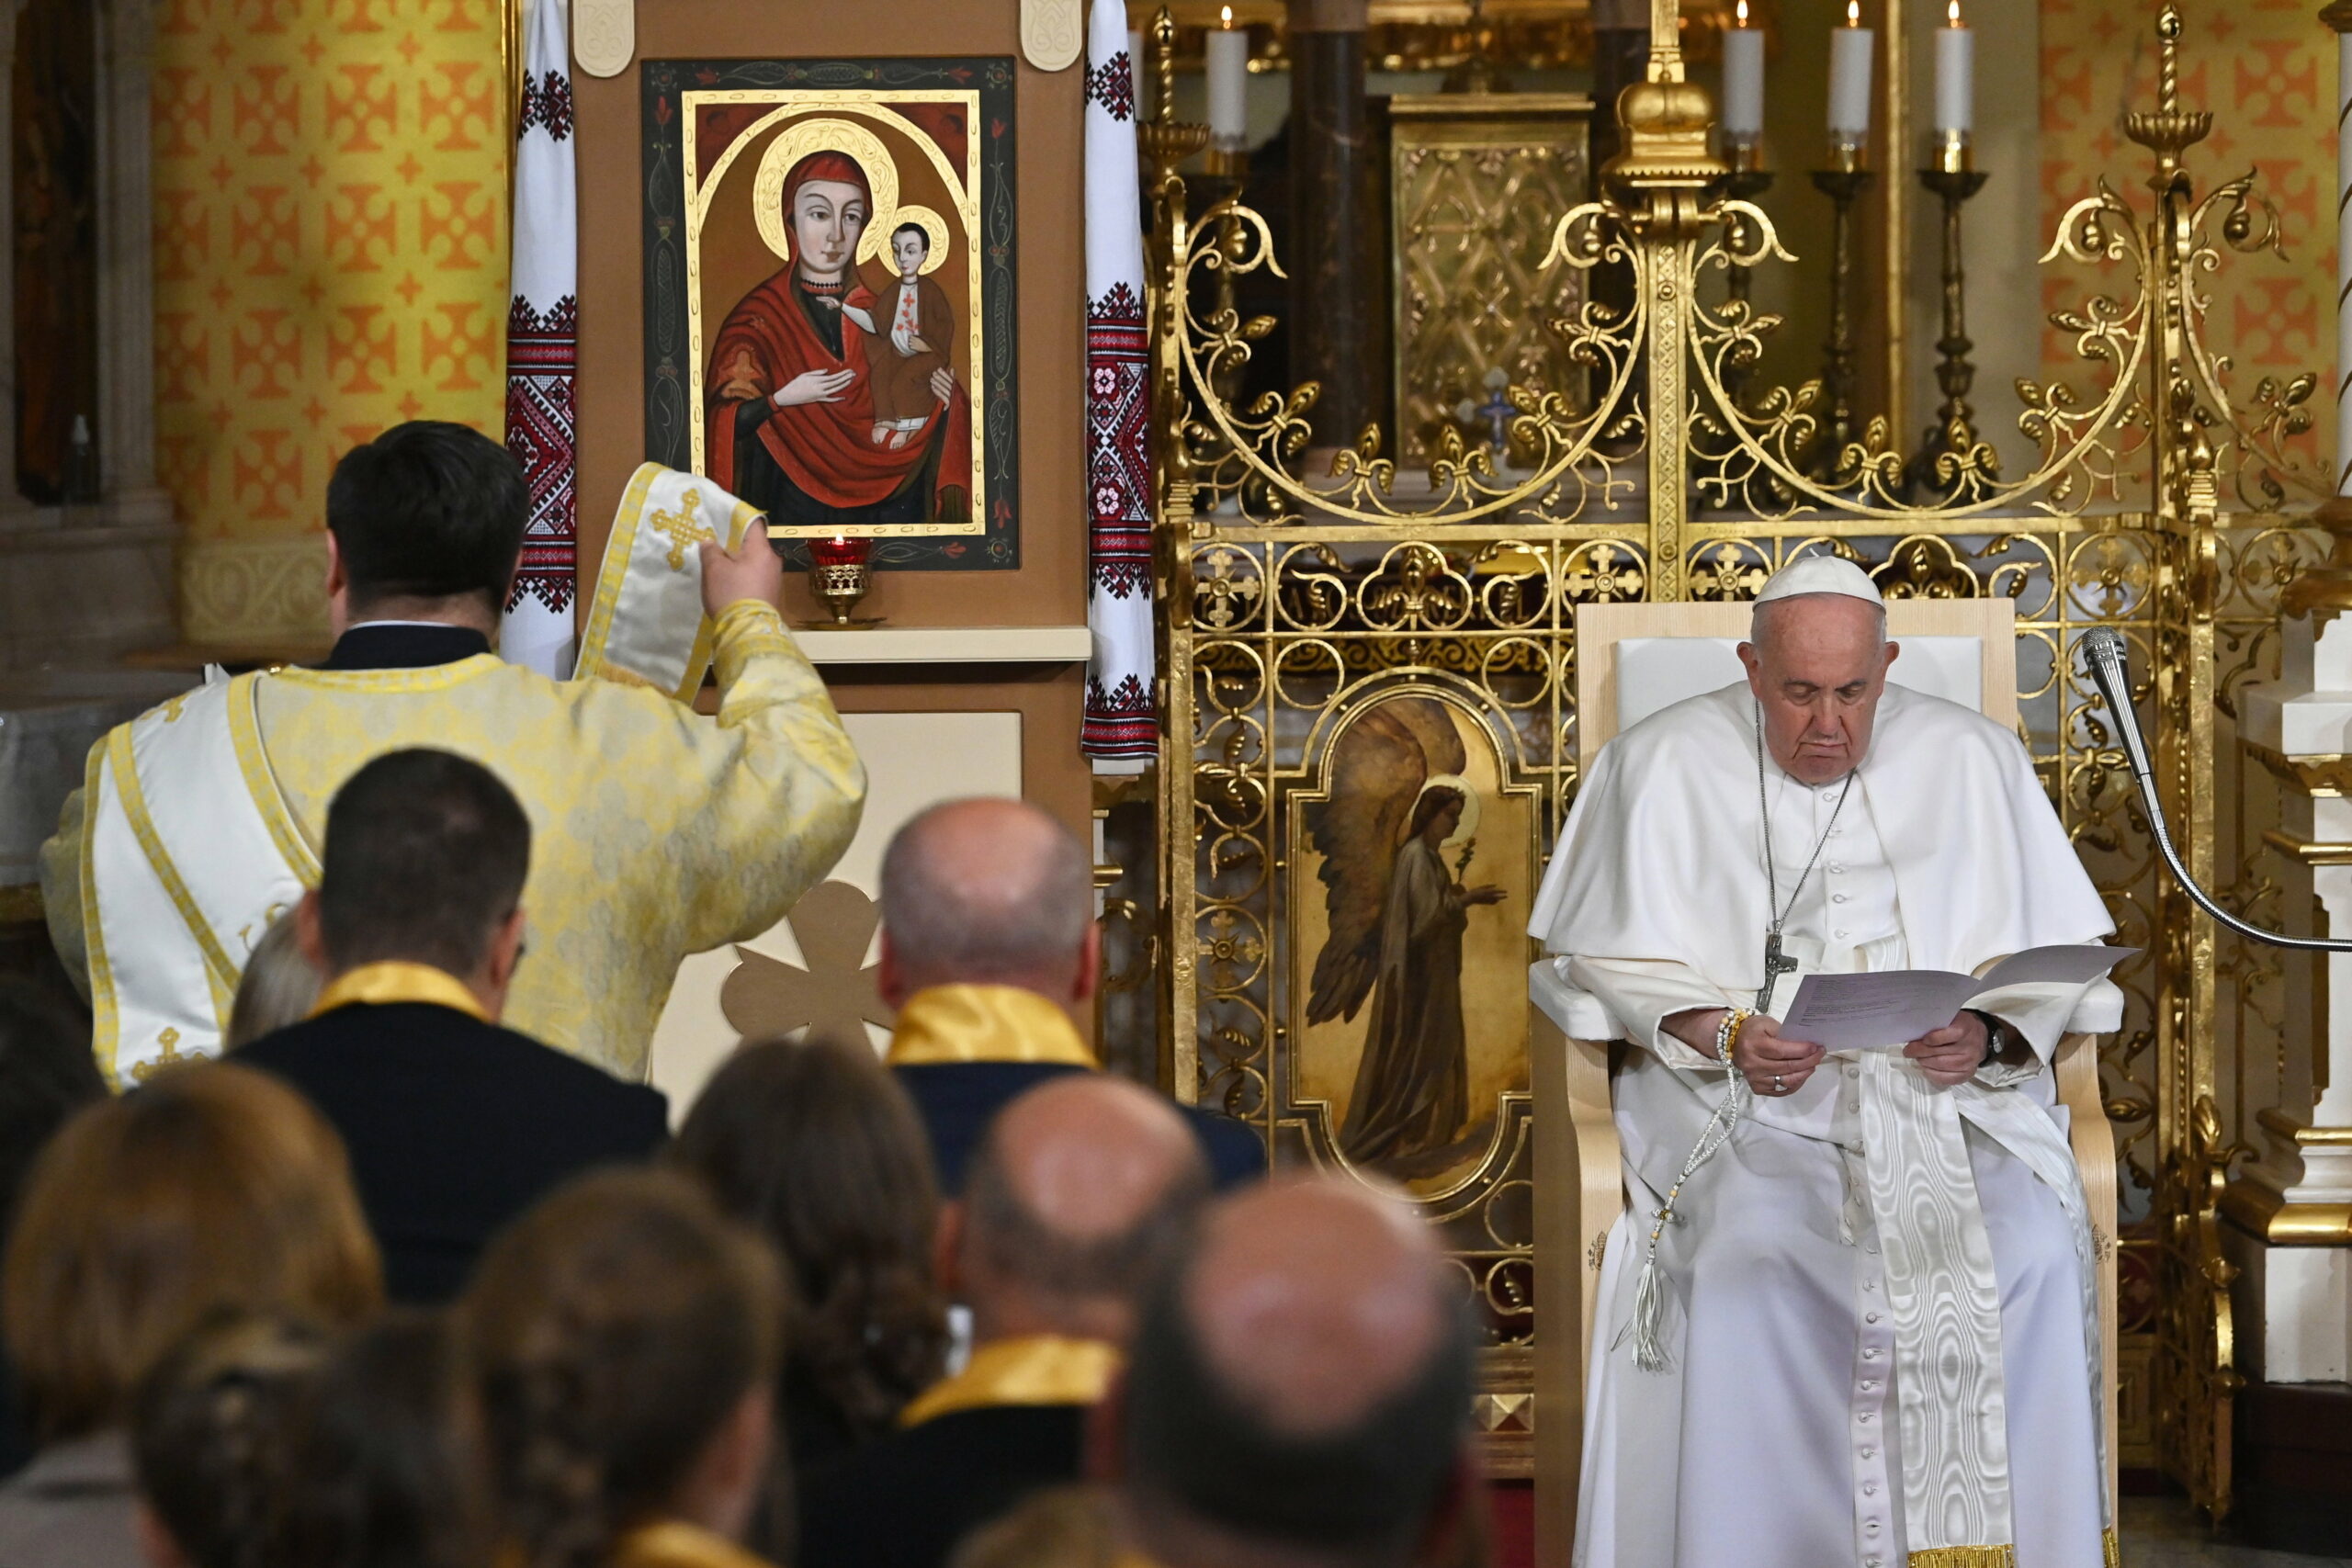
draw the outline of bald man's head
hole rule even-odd
[[[975,797],[933,807],[903,825],[887,850],[881,874],[881,905],[885,935],[885,989],[894,1002],[929,986],[961,983],[1013,985],[1067,1000],[1091,984],[1092,863],[1084,846],[1052,817],[1019,800]]]
[[[1335,1562],[1402,1563],[1422,1542],[1461,1470],[1474,1386],[1473,1351],[1458,1286],[1427,1230],[1397,1203],[1342,1178],[1267,1183],[1213,1209],[1187,1263],[1153,1293],[1132,1352],[1125,1400],[1125,1450],[1130,1489],[1147,1520],[1156,1512],[1244,1540],[1297,1547]]]
[[[993,1121],[969,1168],[959,1215],[957,1273],[983,1338],[1012,1332],[1052,1332],[1125,1341],[1141,1295],[1173,1261],[1209,1191],[1209,1173],[1196,1138],[1169,1101],[1132,1083],[1100,1074],[1074,1074],[1051,1079],[1009,1103]]]

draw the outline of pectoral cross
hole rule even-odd
[[[1768,932],[1764,948],[1764,982],[1758,994],[1754,1010],[1769,1013],[1778,979],[1781,975],[1794,972],[1799,966],[1797,961],[1784,955],[1780,932]]]

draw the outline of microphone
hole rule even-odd
[[[2148,750],[2131,696],[2126,638],[2111,627],[2091,629],[2080,640],[2084,670],[2098,688],[2112,721],[2138,789],[2156,846],[2171,874],[2193,902],[2219,923],[2249,939],[2290,950],[2329,953],[2352,952],[2352,939],[2302,938],[2256,928],[2223,908],[2193,879],[2180,859],[2166,825]]]

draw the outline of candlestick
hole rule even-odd
[[[1871,105],[1875,31],[1860,26],[1859,0],[1848,0],[1846,25],[1832,30],[1828,105],[1828,127],[1831,141],[1860,145],[1868,141],[1871,124]]]
[[[1230,6],[1222,8],[1220,27],[1206,33],[1204,57],[1212,146],[1223,152],[1240,152],[1247,146],[1247,85],[1250,47],[1247,30],[1236,28]]]
[[[1857,383],[1857,353],[1854,330],[1856,280],[1853,207],[1872,180],[1871,173],[1863,166],[1859,143],[1832,140],[1833,168],[1813,172],[1813,183],[1833,201],[1833,231],[1831,243],[1831,313],[1824,354],[1824,389],[1827,404],[1812,466],[1815,476],[1836,485],[1852,473],[1844,464],[1846,449],[1855,439],[1856,419],[1853,404]]]
[[[1726,143],[1752,142],[1762,136],[1764,103],[1764,39],[1760,30],[1750,27],[1747,0],[1737,0],[1735,27],[1724,34],[1723,96],[1722,125]]]
[[[1912,499],[1925,504],[1946,504],[1969,498],[1962,461],[1980,446],[1967,396],[1973,385],[1973,367],[1968,357],[1973,346],[1965,328],[1962,209],[1982,187],[1987,175],[1973,169],[1966,133],[1948,132],[1939,138],[1938,166],[1919,171],[1921,184],[1942,199],[1942,334],[1936,346],[1941,357],[1936,378],[1946,398],[1905,471]]]
[[[1948,0],[1947,26],[1937,30],[1935,54],[1935,128],[1939,133],[1967,133],[1973,130],[1973,31],[1961,21],[1960,0]]]

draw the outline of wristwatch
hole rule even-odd
[[[1980,1021],[1985,1027],[1987,1044],[1979,1068],[1989,1064],[2006,1050],[2015,1035],[2015,1031],[2004,1021],[1984,1010],[1967,1009],[1963,1010]]]

